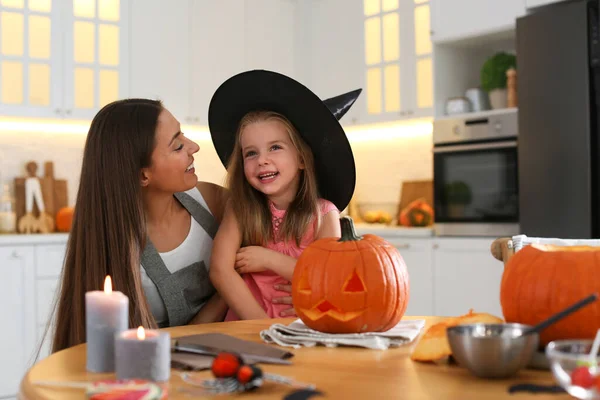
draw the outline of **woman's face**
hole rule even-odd
[[[151,157],[151,166],[142,170],[142,184],[149,189],[173,193],[191,189],[197,184],[198,178],[195,173],[193,154],[199,151],[199,147],[196,143],[185,137],[181,131],[179,123],[168,110],[164,109],[159,115],[155,140],[156,144]]]

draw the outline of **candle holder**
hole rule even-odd
[[[104,291],[90,291],[85,294],[86,314],[86,343],[87,354],[86,367],[88,372],[114,372],[115,368],[115,334],[125,331],[128,327],[128,310],[129,304],[128,297],[122,293],[117,291],[113,292],[110,276],[107,276],[105,280]]]
[[[166,332],[162,332],[155,330],[145,330],[142,326],[137,329],[133,329],[117,334],[115,342],[116,358],[115,362],[117,379],[142,379],[159,382],[164,382],[170,379],[171,363],[170,334]]]

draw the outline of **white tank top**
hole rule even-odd
[[[213,244],[213,240],[210,236],[190,214],[191,223],[189,233],[181,244],[173,250],[159,254],[168,270],[173,273],[194,263],[203,261],[208,271]],[[158,290],[156,286],[146,273],[145,269],[140,267],[142,284],[152,313],[158,324],[164,323],[168,321],[167,311]],[[197,188],[193,188],[185,192],[202,205],[210,212],[210,209]]]

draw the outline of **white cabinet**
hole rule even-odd
[[[322,98],[333,96],[362,86],[363,92],[357,102],[342,121],[343,124],[365,124],[431,116],[433,112],[433,82],[432,47],[430,39],[430,6],[428,1],[400,0],[393,1],[371,0],[313,0],[306,24],[309,34],[305,40],[310,43],[310,71],[308,83]],[[340,18],[340,10],[344,10],[344,18]]]
[[[160,99],[182,124],[207,126],[210,99],[220,84],[237,73],[251,69],[269,69],[293,76],[295,68],[294,43],[295,13],[296,2],[291,0],[247,0],[201,1],[191,0],[174,2],[166,0],[147,0],[132,2],[131,19],[131,96]],[[157,21],[166,28],[157,30]]]
[[[557,3],[566,0],[525,0],[526,6],[528,9],[531,8],[545,5],[553,3]]]
[[[247,25],[244,1],[232,0],[227,0],[218,2],[206,1],[193,1],[190,16],[192,21],[190,42],[191,50],[191,80],[187,86],[191,88],[191,100],[190,107],[187,112],[178,116],[182,122],[208,126],[208,111],[211,98],[218,87],[227,79],[236,74],[245,70],[245,58],[246,50],[243,26]],[[261,45],[269,43],[268,39],[257,44]]]
[[[0,334],[0,398],[16,396],[20,382],[27,370],[36,362],[50,354],[50,346],[52,338],[52,327],[46,332],[50,313],[55,304],[66,247],[67,234],[51,234],[49,235],[31,235],[31,243],[25,244],[27,238],[23,235],[0,236],[0,270],[3,287],[0,293],[0,301],[3,305],[0,309],[0,320],[6,322]]]
[[[128,32],[128,2],[116,0],[99,2],[82,0],[44,1],[30,1],[17,0],[1,2],[0,11],[0,112],[4,115],[39,117],[90,118],[106,103],[127,95],[126,86],[123,82],[127,82]]]
[[[431,239],[397,238],[389,238],[388,241],[398,249],[407,266],[409,276],[410,292],[408,307],[404,315],[415,316],[425,316],[434,314],[433,299],[433,268],[431,246]]]
[[[431,26],[432,30],[432,42],[444,42],[463,39],[514,29],[515,25],[515,19],[525,14],[525,0],[510,0],[494,1],[472,0],[431,0],[432,10]]]
[[[245,17],[244,42],[245,68],[249,70],[254,69],[266,69],[276,71],[291,77],[295,77],[295,66],[294,29],[296,6],[296,0],[246,0],[245,5]]]
[[[493,239],[467,238],[434,238],[433,243],[433,292],[434,314],[440,316],[457,316],[467,313],[471,308],[478,312],[486,312],[502,317],[500,302],[500,290],[503,271],[503,264],[497,260],[491,255],[490,248]]]
[[[34,275],[34,255],[33,246],[9,246],[0,248],[0,269],[3,287],[0,293],[0,320],[4,322],[0,339],[0,354],[2,354],[0,365],[0,397],[14,396],[17,392],[20,381],[29,366],[28,362],[34,348],[35,339],[34,306],[34,293],[33,289]]]
[[[144,0],[131,2],[131,70],[130,89],[131,97],[138,97],[162,100],[165,107],[182,123],[189,122],[190,114],[190,90],[191,80],[190,70],[191,50],[190,43],[191,37],[189,32],[191,19],[189,1]],[[205,59],[206,63],[212,63],[211,59]]]
[[[298,44],[299,51],[298,68],[304,78],[303,82],[322,99],[331,97],[360,88],[364,89],[355,103],[341,120],[342,124],[360,124],[365,122],[361,119],[366,113],[366,105],[364,47],[364,22],[362,0],[311,0],[302,2],[300,13],[305,17],[299,24],[306,26],[304,38]]]

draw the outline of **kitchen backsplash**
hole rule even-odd
[[[431,179],[433,174],[432,168],[431,137],[430,133],[410,136],[368,141],[352,141],[357,168],[357,183],[355,197],[358,202],[398,202],[402,180],[412,180]],[[53,160],[55,178],[68,180],[69,204],[74,204],[79,181],[85,134],[67,133],[15,132],[0,131],[0,182],[13,184],[15,176],[25,176],[25,164],[32,160],[39,164],[38,175],[43,175],[43,162]],[[220,184],[224,182],[225,170],[221,164],[210,140],[202,139],[195,139],[200,146],[200,151],[195,156],[195,168],[200,179]]]

